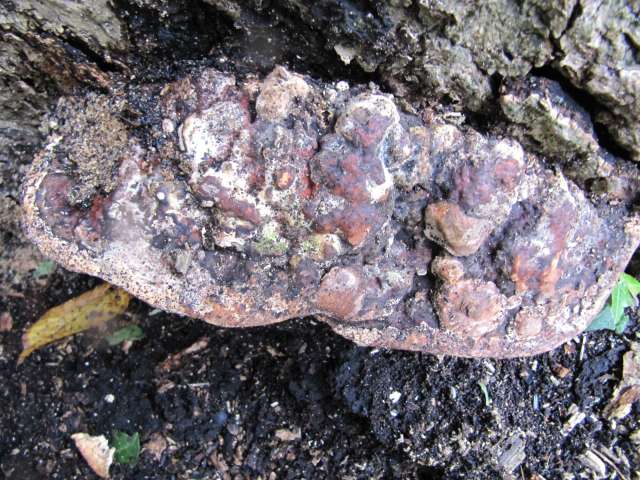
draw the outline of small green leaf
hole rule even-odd
[[[618,323],[624,315],[625,308],[635,306],[635,299],[628,289],[625,281],[621,279],[613,290],[611,297],[612,312],[615,323]]]
[[[614,322],[622,316],[624,311],[624,305],[623,296],[627,289],[623,286],[622,282],[618,282],[614,288],[611,295],[611,306],[612,314]]]
[[[637,300],[637,298],[640,294],[640,281],[629,274],[623,273],[621,276],[621,280],[623,281],[631,295]]]
[[[636,300],[635,296],[631,293],[625,285],[622,294],[622,304],[623,308],[631,308],[635,307],[636,303]]]
[[[592,322],[586,329],[586,331],[592,331],[608,329],[609,330],[615,330],[615,324],[612,313],[611,307],[607,304],[595,318]]]
[[[486,406],[490,406],[492,402],[491,398],[490,397],[488,389],[485,383],[479,380],[478,384],[483,394]]]
[[[614,329],[617,334],[622,334],[626,328],[630,320],[630,319],[627,315],[623,315],[616,323]]]
[[[626,308],[637,306],[637,298],[640,293],[640,282],[629,274],[622,273],[617,283],[612,292],[609,302],[598,315],[586,330],[589,331],[605,329],[612,330],[619,334],[623,333],[630,319],[624,312]]]
[[[137,463],[140,452],[140,442],[139,435],[136,431],[132,436],[120,431],[114,431],[111,447],[115,448],[114,459],[117,463],[128,465],[134,465]]]
[[[50,260],[45,260],[39,264],[33,272],[33,276],[37,279],[50,275],[56,268],[56,263]]]
[[[131,341],[131,342],[140,340],[144,338],[145,334],[139,325],[133,324],[124,327],[106,336],[105,339],[110,346],[115,346],[125,341]]]

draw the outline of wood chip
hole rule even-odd
[[[621,419],[627,416],[631,412],[632,404],[640,398],[640,385],[634,385],[620,391],[611,402],[610,402],[605,411],[606,416],[610,418]]]
[[[525,453],[526,441],[518,434],[513,434],[505,443],[502,448],[502,451],[498,458],[498,463],[502,470],[508,473],[512,472],[523,463],[526,457]]]
[[[613,468],[620,478],[622,480],[629,480],[621,471],[611,458],[601,450],[592,450],[592,452],[598,456],[601,460]],[[620,459],[615,459],[618,460]]]
[[[565,422],[561,431],[564,436],[568,435],[572,430],[586,418],[586,414],[578,409],[578,407],[574,404],[570,406],[569,412],[571,415],[567,421]]]
[[[607,470],[606,464],[604,463],[596,453],[590,450],[588,450],[579,457],[579,461],[586,467],[592,471],[596,478],[603,478],[606,476]]]
[[[621,419],[629,415],[634,402],[640,399],[640,344],[633,343],[630,350],[623,355],[623,366],[622,379],[614,391],[612,398],[605,410],[605,415],[611,419]]]
[[[87,462],[90,467],[100,478],[109,479],[109,469],[113,461],[113,457],[115,452],[115,448],[109,448],[108,441],[103,435],[97,436],[92,436],[86,433],[74,433],[71,437],[82,456]]]
[[[209,337],[201,337],[201,338],[185,349],[180,352],[170,355],[159,365],[158,369],[162,372],[168,372],[180,366],[181,362],[184,357],[201,351],[208,347],[209,341]]]

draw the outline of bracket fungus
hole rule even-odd
[[[264,325],[304,316],[314,316],[328,323],[336,332],[360,344],[464,356],[514,357],[547,351],[582,331],[599,311],[640,240],[640,222],[624,201],[594,201],[575,183],[512,140],[481,134],[469,127],[448,123],[446,117],[430,112],[417,115],[404,112],[393,97],[368,87],[323,83],[278,67],[262,80],[205,69],[172,83],[120,86],[109,94],[61,99],[53,118],[58,126],[36,157],[24,187],[25,230],[44,253],[68,268],[101,277],[157,307],[228,327]]]

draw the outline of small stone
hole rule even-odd
[[[304,255],[318,261],[322,261],[337,257],[342,251],[341,241],[337,234],[315,234],[302,241],[301,246]]]

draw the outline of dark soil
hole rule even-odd
[[[101,331],[82,335],[34,353],[20,368],[16,364],[22,330],[49,307],[92,287],[97,280],[68,273],[59,268],[44,279],[24,282],[29,288],[0,299],[0,313],[8,311],[14,320],[12,330],[0,334],[0,403],[0,475],[7,479],[82,479],[95,477],[69,438],[75,431],[110,437],[115,430],[140,434],[142,443],[162,435],[168,446],[159,457],[144,449],[137,466],[113,465],[112,476],[117,479],[295,478],[359,478],[474,479],[513,478],[561,478],[597,478],[579,459],[587,449],[609,453],[624,476],[631,479],[640,464],[638,450],[629,437],[640,428],[640,407],[620,422],[609,422],[602,415],[620,376],[622,356],[637,337],[634,321],[624,337],[604,332],[586,334],[556,351],[533,358],[512,361],[470,360],[358,347],[332,333],[328,328],[307,318],[273,327],[235,330],[212,327],[204,323],[157,312],[136,301],[124,317],[108,326],[111,331],[122,323],[139,323],[147,336],[125,352],[121,346],[108,347]],[[502,453],[522,440],[525,460],[510,475],[499,465]],[[164,360],[205,337],[209,346],[185,357],[170,368],[160,368]],[[561,432],[576,405],[587,417],[568,434]],[[478,383],[487,385],[489,404]],[[563,379],[561,366],[569,369]]]

